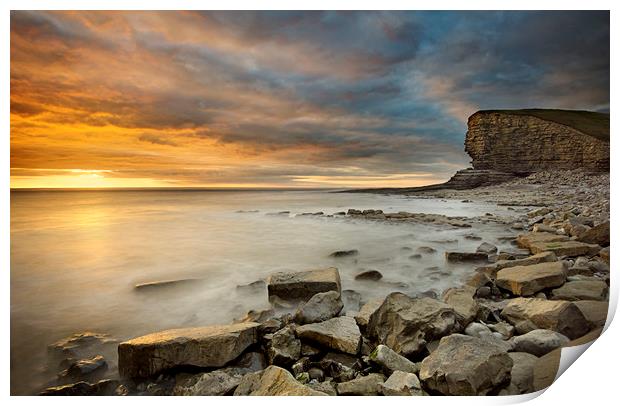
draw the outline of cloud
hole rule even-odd
[[[102,12],[12,11],[11,20],[11,167],[67,171],[72,169],[107,170],[102,176],[153,179],[179,184],[244,183],[293,185],[309,181],[330,183],[329,176],[344,185],[355,176],[380,185],[382,179],[414,179],[416,173],[431,173],[426,179],[445,179],[469,161],[462,149],[467,117],[478,109],[540,107],[609,110],[609,12],[214,12]]]

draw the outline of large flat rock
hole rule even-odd
[[[176,366],[221,367],[238,357],[245,349],[257,341],[257,329],[260,324],[248,322],[229,325],[218,325],[203,327],[168,330],[150,334],[120,343],[118,347],[120,375],[126,377],[148,377]]]
[[[588,332],[589,328],[587,321],[579,310],[572,302],[557,300],[549,300],[537,298],[516,298],[510,300],[501,313],[502,317],[511,322],[520,334],[524,334],[533,330],[540,329],[546,329],[558,332],[572,339],[578,338]]]
[[[455,334],[442,338],[437,349],[421,362],[420,378],[428,388],[446,395],[484,395],[508,381],[513,363],[507,352],[502,346],[496,345],[493,341],[459,334]]]
[[[359,352],[361,341],[361,334],[358,326],[352,317],[343,316],[330,319],[324,322],[309,324],[297,327],[295,331],[299,339],[310,341],[331,349],[354,355]]]
[[[526,266],[520,266],[503,269],[497,272],[496,281],[497,286],[510,291],[516,295],[528,296],[544,289],[561,286],[566,280],[567,272],[563,262],[558,261]]]
[[[329,268],[290,273],[280,272],[272,274],[267,281],[268,294],[270,298],[275,296],[285,300],[309,301],[315,294],[323,292],[334,291],[341,293],[341,285],[340,276],[337,268],[331,267]]]
[[[607,299],[609,290],[607,285],[604,281],[590,280],[580,280],[576,281],[571,281],[552,291],[552,299],[575,301],[580,300],[594,300],[603,301]]]
[[[543,243],[559,242],[564,241],[568,241],[569,239],[567,236],[544,232],[529,232],[531,233],[522,234],[517,237],[516,241],[518,246],[522,248],[530,249],[532,244]]]
[[[589,256],[595,255],[600,251],[601,247],[595,244],[589,244],[577,241],[570,240],[570,241],[532,243],[529,248],[532,253],[538,253],[548,251],[555,253],[558,256],[567,256],[571,257],[584,255]]]
[[[551,252],[543,252],[524,258],[512,260],[500,260],[492,264],[476,268],[476,271],[485,273],[487,275],[495,278],[497,272],[502,269],[520,266],[528,266],[548,262],[553,262],[557,261],[557,256]]]
[[[457,314],[453,308],[441,301],[429,298],[412,298],[401,293],[393,293],[388,295],[378,310],[371,315],[367,328],[367,334],[381,344],[386,345],[399,354],[406,356],[416,354],[428,343],[450,333],[460,330]]]

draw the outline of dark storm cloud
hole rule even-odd
[[[232,146],[237,161],[243,157],[264,157],[263,168],[255,174],[288,183],[302,171],[319,176],[343,176],[351,171],[363,175],[430,172],[442,179],[469,160],[462,150],[467,117],[478,109],[539,107],[609,110],[609,12],[120,12],[20,12],[11,13],[11,112],[24,121],[13,120],[13,130],[25,140],[12,146],[12,157],[22,164],[44,169],[46,156],[55,168],[74,168],[89,162],[97,169],[135,168],[136,162],[123,163],[123,156],[143,156],[149,167],[139,174],[208,182],[208,177],[228,173],[233,180],[254,172],[227,166],[214,172],[184,169],[202,164],[198,149],[206,145]],[[69,126],[89,126],[87,144],[77,135],[63,147],[61,137]],[[184,164],[170,169],[171,158]],[[56,128],[55,135],[45,134],[45,128]],[[166,168],[156,169],[158,158]]]

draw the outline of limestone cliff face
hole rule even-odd
[[[546,170],[563,170],[581,168],[597,171],[609,171],[609,139],[603,140],[587,134],[572,127],[526,114],[512,114],[508,112],[479,111],[469,118],[464,150],[472,157],[472,167],[477,170],[491,170],[510,173],[522,174]]]

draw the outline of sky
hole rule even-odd
[[[385,187],[418,186],[445,181],[456,171],[470,165],[463,148],[468,116],[481,109],[556,108],[609,111],[609,12],[201,12],[197,11],[77,12],[12,11],[11,20],[11,188],[26,187]]]

